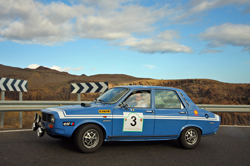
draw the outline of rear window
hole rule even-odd
[[[166,90],[156,90],[155,93],[155,108],[158,109],[179,109],[183,108],[182,104],[177,95],[175,92],[176,91]]]

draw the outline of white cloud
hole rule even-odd
[[[55,70],[62,72],[69,72],[71,68],[72,67],[68,67],[62,68],[58,66],[53,65],[55,66],[49,67],[45,66],[45,67]],[[27,66],[27,68],[34,69],[38,68],[39,67],[41,66],[37,64],[31,64]],[[77,68],[75,69],[79,69],[81,68]]]
[[[238,46],[242,46],[244,51],[249,51],[250,53],[250,27],[249,25],[235,24],[227,23],[217,26],[211,27],[204,31],[203,33],[199,34],[199,37],[205,40],[209,41],[209,47],[219,47],[229,45]]]
[[[27,66],[27,68],[34,69],[38,68],[40,65],[36,64],[29,64],[31,65]]]
[[[120,46],[127,47],[131,50],[144,53],[178,53],[182,52],[187,53],[192,53],[193,51],[190,47],[183,45],[179,44],[178,42],[174,41],[174,38],[179,38],[179,34],[176,31],[168,30],[161,33],[155,37],[151,38],[131,38],[127,39],[124,41],[117,43],[116,44]]]
[[[82,38],[89,38],[109,40],[123,39],[131,37],[135,33],[141,34],[151,32],[155,29],[154,24],[156,22],[162,17],[163,17],[164,7],[160,9],[156,10],[153,8],[148,8],[136,5],[129,5],[121,6],[121,4],[118,8],[111,10],[100,11],[95,15],[89,15],[85,17],[80,17],[76,19],[75,29],[78,36]]]
[[[83,69],[83,67],[76,67],[78,68],[74,68],[71,70],[78,71],[79,71]]]
[[[62,68],[58,66],[54,66],[56,65],[53,66],[49,68],[55,70],[62,72],[66,72],[70,71],[71,67],[68,67]]]
[[[54,70],[56,70],[62,72],[69,72],[71,68],[72,67],[65,67],[63,68],[55,65],[51,67],[45,66],[44,67]],[[31,64],[28,66],[26,67],[30,69],[35,69],[39,67],[40,66],[42,65],[35,64]],[[83,67],[76,67],[78,68],[74,68],[71,70],[77,71],[82,70]]]
[[[85,38],[111,40],[122,39],[129,37],[131,37],[132,33],[143,33],[151,31],[154,29],[153,24],[161,17],[163,17],[164,7],[160,9],[156,9],[148,7],[144,7],[137,5],[129,5],[129,1],[130,0],[114,1],[116,0],[108,1],[100,1],[96,0],[92,1],[83,1],[76,4],[68,5],[61,2],[53,2],[45,4],[41,2],[33,0],[17,0],[13,1],[1,1],[0,4],[1,11],[0,12],[0,36],[5,39],[25,43],[33,44],[33,43],[45,45],[52,45],[57,43],[75,40],[77,38]],[[126,2],[128,3],[128,5],[121,5]]]
[[[130,50],[148,53],[154,53],[158,52],[162,53],[179,52],[191,52],[189,47],[179,44],[173,40],[180,37],[176,31],[166,31],[158,36],[154,32],[158,28],[155,24],[174,11],[170,9],[168,4],[163,4],[161,7],[157,6],[146,7],[138,4],[138,2],[127,0],[112,0],[108,1],[94,0],[86,0],[70,1],[74,3],[70,5],[60,2],[47,2],[45,5],[42,1],[30,0],[16,0],[14,1],[1,1],[0,4],[1,11],[0,12],[0,35],[1,41],[6,40],[10,40],[16,42],[29,44],[52,45],[68,41],[72,41],[78,38],[99,39],[110,41],[126,40],[120,46],[130,47]],[[137,40],[137,44],[134,46],[129,43],[133,38]],[[135,38],[140,38],[145,35],[148,36],[146,39],[138,40]],[[151,46],[146,45],[148,42],[154,44]],[[156,38],[157,38],[157,41],[151,42]]]
[[[191,22],[201,19],[201,16],[203,16],[203,13],[211,10],[214,9],[228,5],[242,5],[247,3],[250,2],[250,0],[191,0],[185,5],[179,5],[176,7],[174,12],[172,12],[170,19],[176,22],[180,23]]]
[[[76,15],[77,10],[74,9],[74,7],[69,7],[62,3],[52,3],[48,6],[43,4],[36,1],[30,0],[23,1],[19,0],[13,1],[1,1],[0,8],[6,10],[0,11],[0,36],[5,39],[14,41],[15,42],[30,43],[34,43],[47,45],[51,45],[60,42],[68,41],[73,40],[72,35],[72,25],[69,19]],[[65,12],[70,14],[66,15]]]
[[[152,69],[156,67],[153,65],[147,65],[147,64],[144,66],[150,69]]]
[[[59,1],[46,2],[38,0],[22,0],[6,1],[2,0],[0,3],[0,42],[8,40],[15,42],[29,44],[52,45],[59,44],[64,42],[77,40],[79,38],[94,39],[98,39],[115,42],[117,45],[128,48],[133,51],[145,53],[179,53],[177,52],[191,53],[192,49],[185,45],[179,43],[175,40],[181,38],[177,31],[167,30],[161,33],[159,31],[160,28],[158,23],[166,25],[173,23],[182,23],[193,21],[199,19],[203,13],[216,8],[232,4],[241,5],[250,2],[250,0],[192,0],[183,5],[177,1],[174,5],[168,4],[170,1],[158,2],[163,4],[148,7],[139,4],[140,1],[124,0],[110,0],[106,1],[100,0],[71,0],[67,4]],[[249,6],[244,9],[248,14]],[[250,48],[244,48],[246,51]]]

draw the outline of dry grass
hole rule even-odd
[[[5,112],[4,115],[4,129],[19,128],[19,112]],[[30,111],[28,112],[22,112],[22,128],[31,128],[32,126],[33,120],[34,122],[34,117],[35,113],[38,113],[41,117],[41,112],[39,111]],[[1,115],[0,113],[0,117],[1,119]]]
[[[217,113],[221,118],[221,125],[250,125],[250,113]]]

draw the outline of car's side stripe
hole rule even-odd
[[[60,118],[63,119],[68,119],[73,118],[78,119],[82,118],[84,119],[89,118],[104,119],[122,119],[125,117],[122,115],[116,115],[104,114],[98,115],[94,114],[84,115],[67,115],[65,111],[57,108],[48,108],[50,109],[46,109],[46,111],[53,111],[57,112]],[[150,115],[144,115],[143,119],[161,119],[178,120],[193,120],[210,121],[219,121],[219,116],[217,115],[216,114],[214,118],[199,117],[193,116],[194,117],[188,116],[168,116]],[[104,117],[105,115],[105,118]]]

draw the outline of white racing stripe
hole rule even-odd
[[[105,119],[112,118],[112,115],[110,114],[93,114],[85,115],[87,114],[75,115],[67,115],[65,111],[57,108],[48,108],[50,109],[46,109],[46,111],[53,111],[57,112],[61,120],[62,119],[73,119],[71,118],[78,119],[82,119],[93,118],[98,119],[103,118]],[[102,116],[106,116],[105,118]]]
[[[49,108],[45,110],[49,112],[52,111],[53,111],[57,112],[61,120],[62,119],[70,119],[72,118],[77,119],[81,119],[93,118],[98,119],[105,118],[102,116],[106,116],[105,119],[108,118],[119,119],[123,119],[124,117],[123,115],[119,115],[105,114],[91,114],[87,115],[82,114],[78,115],[67,115],[65,111],[58,108]],[[161,119],[178,120],[192,120],[209,121],[219,121],[219,116],[217,115],[213,118],[200,117],[196,117],[180,116],[168,116],[150,115],[146,115],[145,114],[144,119]]]

